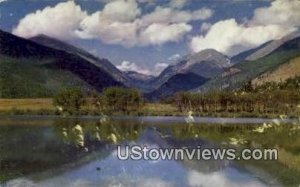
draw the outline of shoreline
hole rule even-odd
[[[270,119],[279,118],[281,114],[268,114],[270,113],[261,114],[245,112],[238,113],[228,112],[206,113],[200,113],[194,112],[193,115],[195,117],[201,117],[224,118],[261,118]],[[146,112],[148,111],[130,111],[128,112],[119,112],[105,113],[106,115],[111,116],[120,116],[141,117],[145,116],[150,117],[162,117],[160,116],[169,117],[184,117],[188,115],[188,111],[184,112],[172,111],[168,112],[152,111]],[[58,114],[56,110],[42,109],[35,110],[27,109],[10,109],[8,110],[0,110],[0,116],[38,116],[61,117],[64,115]],[[94,110],[84,110],[79,113],[79,115],[67,115],[67,117],[74,117],[78,116],[83,117],[96,117],[101,115],[101,113]],[[291,119],[298,119],[298,115],[294,114],[290,115],[286,115]]]
[[[221,124],[219,123],[226,124],[259,124],[272,122],[274,120],[279,120],[283,123],[289,123],[298,122],[298,118],[290,118],[286,119],[274,118],[252,117],[237,117],[239,118],[231,117],[211,117],[197,116],[193,116],[194,120],[193,124],[198,124],[202,123],[209,124]],[[123,115],[113,115],[108,117],[113,120],[139,120],[143,122],[160,123],[158,122],[169,123],[188,123],[184,120],[186,116],[143,116]],[[77,116],[73,115],[73,116],[50,115],[0,115],[0,119],[11,119],[9,118],[18,119],[31,119],[35,120],[52,119],[71,119],[92,120],[97,120],[101,119],[101,116],[81,115]]]
[[[56,108],[53,105],[52,98],[25,98],[23,99],[0,99],[0,115],[3,116],[29,115],[50,116],[58,116],[60,115]],[[110,116],[166,116],[170,117],[172,116],[176,116],[180,117],[187,116],[189,111],[180,111],[175,106],[171,104],[153,103],[145,103],[140,106],[137,110],[130,110],[123,112],[108,111],[104,110],[104,112],[97,110],[93,104],[89,101],[81,108],[78,114],[80,116],[98,116],[104,113]],[[235,118],[267,118],[269,119],[280,118],[278,117],[284,113],[266,111],[264,113],[254,112],[240,111],[236,112],[232,111],[217,111],[201,112],[193,111],[193,117],[216,117],[220,118],[224,117]],[[285,114],[290,118],[297,118],[300,116],[299,112],[296,111],[289,114]]]

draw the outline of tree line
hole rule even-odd
[[[93,92],[88,95],[84,95],[82,91],[78,88],[65,88],[61,90],[55,95],[53,99],[53,103],[59,113],[73,115],[80,114],[80,110],[84,107],[87,102],[91,103],[92,105],[98,113],[123,112],[125,113],[131,111],[135,111],[139,110],[140,106],[142,105],[143,101],[142,97],[140,93],[137,89],[117,87],[108,87],[103,90],[102,93]]]
[[[300,76],[280,83],[268,83],[258,86],[253,86],[250,82],[246,84],[240,89],[232,91],[213,91],[202,93],[178,92],[171,97],[160,101],[162,103],[166,103],[171,104],[177,108],[178,112],[185,112],[191,110],[197,113],[242,113],[244,112],[256,114],[295,114],[299,115],[300,107]],[[80,110],[84,107],[86,103],[90,103],[98,114],[109,114],[117,112],[121,112],[128,115],[131,112],[140,112],[144,101],[142,94],[137,89],[117,87],[110,87],[103,90],[101,93],[93,92],[85,96],[79,88],[73,88],[63,89],[53,98],[53,103],[57,108],[58,112],[62,114],[69,114],[73,115],[80,114]]]

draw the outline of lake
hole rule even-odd
[[[128,145],[138,145],[165,149],[169,148],[184,149],[194,148],[198,146],[205,148],[234,147],[265,147],[265,142],[276,142],[276,137],[266,134],[252,134],[253,130],[265,122],[270,124],[272,120],[251,118],[195,118],[195,122],[187,124],[184,117],[126,117],[102,118],[92,117],[70,118],[48,117],[9,117],[1,116],[0,121],[0,186],[6,187],[29,186],[40,186],[44,187],[57,186],[77,187],[104,186],[203,186],[226,186],[230,187],[239,186],[280,186],[299,185],[299,173],[278,161],[250,161],[212,160],[206,161],[197,159],[169,160],[134,160],[130,159],[120,160],[117,156],[117,146],[120,145],[123,150]],[[230,137],[240,137],[246,138],[248,143],[244,145],[235,145],[230,143]],[[286,146],[284,150],[299,154],[300,149]],[[284,146],[289,144],[269,143],[270,146]],[[283,121],[283,125],[289,126],[293,121]],[[287,137],[280,135],[285,141],[289,141]],[[299,137],[298,132],[292,136]],[[292,141],[299,141],[295,137]]]

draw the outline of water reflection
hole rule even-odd
[[[72,145],[76,146],[78,148],[87,148],[98,142],[102,142],[107,143],[116,144],[123,141],[127,141],[134,140],[137,138],[144,128],[138,125],[140,124],[126,125],[121,125],[117,123],[119,122],[113,121],[104,121],[100,119],[95,122],[81,122],[75,119],[70,123],[70,119],[61,119],[55,121],[53,125],[54,131],[57,137],[61,139],[65,142]]]
[[[193,147],[216,147],[220,145],[199,137],[205,137],[205,128],[196,125],[176,124],[171,126],[155,125],[139,121],[99,120],[67,119],[54,119],[52,126],[43,127],[35,126],[20,127],[21,124],[13,127],[7,126],[1,126],[1,135],[7,142],[1,140],[1,154],[0,161],[2,181],[7,181],[2,185],[13,186],[83,186],[87,187],[92,186],[242,186],[265,186],[269,184],[263,182],[255,175],[239,168],[228,161],[200,161],[195,159],[191,160],[186,159],[182,161],[168,160],[170,161],[161,160],[151,161],[143,160],[135,161],[131,160],[123,161],[118,160],[116,153],[116,145],[145,145],[149,147],[189,149]],[[225,129],[217,128],[212,131],[220,132]],[[14,150],[7,146],[14,146]]]

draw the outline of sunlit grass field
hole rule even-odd
[[[55,109],[52,103],[52,99],[50,98],[38,98],[34,99],[0,99],[0,111],[10,110],[15,109],[25,110],[29,109],[33,110],[46,109],[53,110]]]
[[[23,99],[0,99],[0,113],[5,114],[54,114],[56,110],[55,106],[53,105],[52,98],[33,98],[35,99],[30,98],[31,99],[27,98]],[[141,107],[139,111],[134,113],[135,114],[144,114],[157,116],[158,115],[177,115],[181,114],[177,111],[176,107],[169,104],[150,103],[146,103],[141,106]],[[95,114],[97,113],[92,113],[96,110],[92,103],[90,99],[86,99],[87,101],[83,108],[82,107],[84,114],[88,113],[89,114]]]
[[[22,99],[0,99],[0,115],[58,115],[57,108],[53,105],[52,98],[24,98]],[[117,112],[112,112],[107,115],[121,115],[144,116],[186,116],[188,113],[188,109],[186,112],[185,110],[180,112],[177,107],[171,104],[153,103],[143,103],[137,111]],[[249,112],[238,112],[240,113],[232,112],[194,112],[193,114],[194,116],[215,117],[256,117],[273,118],[277,118],[280,116],[276,114],[265,113]],[[85,103],[81,109],[79,115],[89,115],[96,116],[102,114],[95,107],[91,99],[87,98]],[[293,117],[295,115],[293,114],[289,117]]]

